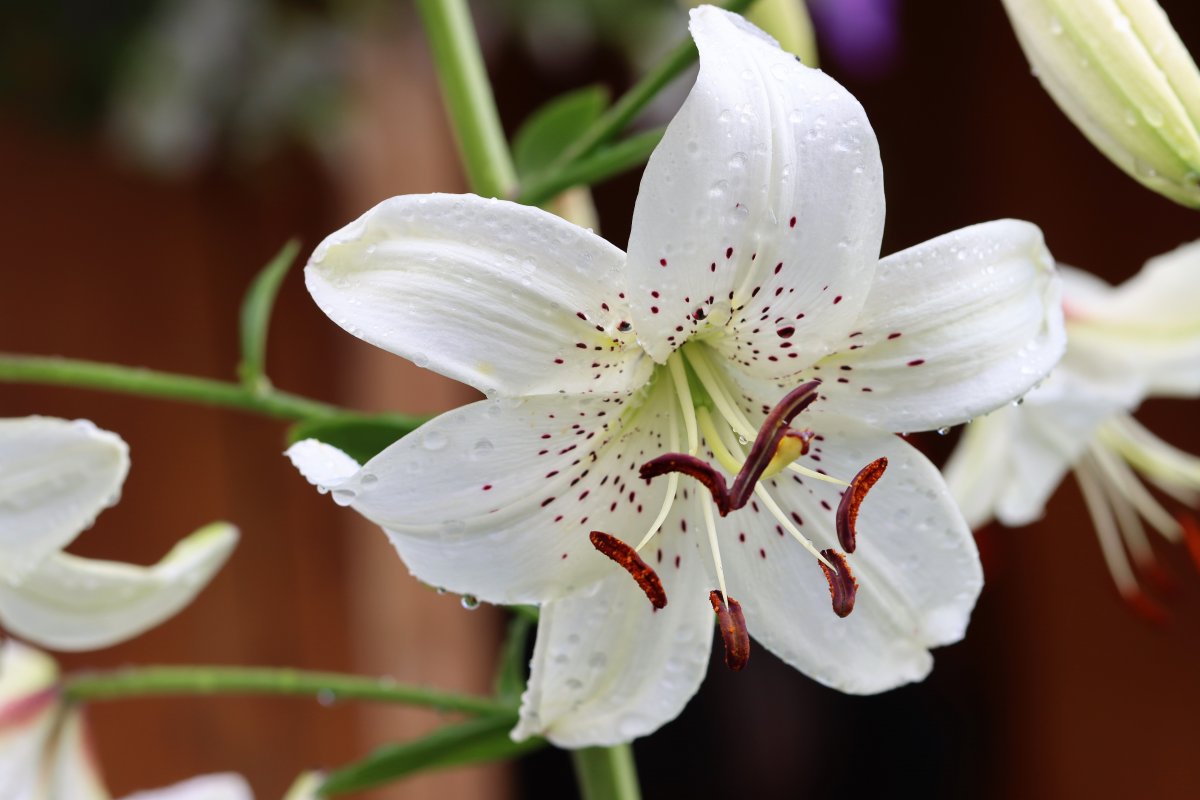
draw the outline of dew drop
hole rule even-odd
[[[947,435],[950,431],[950,426],[944,426],[937,429],[936,432],[939,436],[943,436]]]
[[[462,596],[461,601],[462,607],[467,610],[475,610],[480,606],[480,602],[476,596],[469,594]]]
[[[443,449],[448,445],[449,441],[448,437],[442,432],[434,430],[423,433],[422,442],[425,449],[432,451],[438,451]]]

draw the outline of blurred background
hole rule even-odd
[[[258,269],[293,235],[310,250],[319,240],[388,195],[465,189],[427,52],[410,3],[260,0],[144,0],[117,2],[8,0],[0,15],[0,168],[4,261],[0,300],[0,352],[72,356],[233,380],[239,298]],[[1170,619],[1156,627],[1129,611],[1111,584],[1078,493],[1068,480],[1041,522],[1021,530],[986,529],[979,534],[988,582],[966,641],[939,653],[928,681],[872,698],[845,697],[817,685],[757,649],[749,670],[732,675],[717,656],[701,692],[679,719],[635,747],[646,797],[764,797],[1194,797],[1200,795],[1200,760],[1194,755],[1200,696],[1200,576],[1182,550],[1159,552],[1175,588],[1159,595]],[[313,492],[282,457],[284,424],[240,413],[72,389],[0,385],[0,415],[86,416],[131,444],[134,465],[121,502],[72,548],[81,554],[149,563],[183,535],[213,519],[231,519],[244,534],[233,560],[192,606],[161,628],[118,648],[61,658],[67,669],[139,663],[228,663],[352,671],[470,691],[488,691],[505,615],[495,608],[469,610],[413,580],[377,530]],[[1010,216],[1036,221],[1058,259],[1120,282],[1150,257],[1200,236],[1200,217],[1136,185],[1091,148],[1032,79],[998,0],[813,0],[822,66],[861,99],[880,139],[889,199],[885,254],[969,223]],[[278,797],[301,769],[345,764],[384,742],[416,736],[439,724],[435,713],[283,698],[184,698],[95,704],[89,712],[99,756],[115,796],[210,770],[245,773],[262,798]],[[511,0],[478,4],[477,19],[504,124],[511,133],[531,111],[560,92],[599,81],[617,93],[685,33],[683,10],[673,3],[630,0]],[[366,410],[433,412],[469,401],[470,392],[362,344],[335,327],[309,301],[297,269],[283,287],[271,332],[268,373],[284,389]],[[364,798],[563,798],[574,792],[567,755],[548,749],[517,763],[423,775]],[[634,172],[595,188],[601,231],[624,247],[639,176]],[[1138,416],[1179,447],[1200,453],[1196,403],[1153,401]],[[1186,44],[1200,52],[1200,3],[1161,0]],[[691,84],[684,78],[642,121],[665,123]],[[954,434],[919,441],[936,461],[946,457]]]

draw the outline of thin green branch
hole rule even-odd
[[[375,416],[346,410],[337,406],[271,388],[261,393],[241,384],[141,368],[66,358],[0,354],[0,383],[27,383],[93,389],[239,409],[281,419],[308,420],[319,418],[361,419]],[[421,418],[404,415],[389,415],[400,424],[415,428],[423,422]]]
[[[618,135],[662,89],[689,67],[698,58],[698,50],[690,38],[678,46],[663,60],[624,94],[576,140],[560,154],[544,172],[549,176],[588,155],[598,147]],[[739,14],[753,4],[754,0],[729,0],[719,5],[728,10]]]
[[[517,179],[499,117],[466,0],[417,0],[416,4],[424,25],[448,111],[472,190],[483,196],[507,197],[515,190]]]
[[[584,157],[559,169],[542,173],[523,188],[518,198],[519,202],[531,205],[540,205],[575,185],[591,185],[644,163],[663,136],[666,128],[657,128],[636,135]]]
[[[317,672],[278,668],[148,666],[74,675],[65,679],[63,688],[66,699],[87,702],[170,695],[270,694],[285,695],[306,695],[323,701],[360,700],[421,706],[447,712],[515,716],[517,710],[511,705],[492,698],[452,693],[380,679],[335,673]]]

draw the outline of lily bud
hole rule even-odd
[[[1157,2],[1150,0],[1003,0],[1023,50],[1046,91],[1089,140],[1120,168],[1147,187],[1183,205],[1200,208],[1200,71]]]

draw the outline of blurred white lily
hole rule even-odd
[[[78,557],[61,551],[92,523],[101,511],[116,502],[129,466],[128,448],[119,437],[88,422],[39,417],[0,419],[0,625],[7,631],[44,646],[62,650],[83,650],[104,647],[129,639],[170,618],[190,602],[224,564],[237,540],[237,529],[223,522],[206,526],[179,542],[157,565],[146,567]]]
[[[1039,80],[1061,109],[1098,149],[1130,176],[1162,195],[1187,206],[1200,205],[1200,71],[1156,0],[1003,0],[1019,41]]]
[[[35,800],[108,800],[112,797],[106,789],[90,744],[82,708],[62,702],[56,663],[46,654],[12,640],[0,642],[0,797]],[[249,787],[241,777],[233,774],[215,774],[197,777],[165,788],[128,795],[125,800],[253,800]]]
[[[470,196],[406,196],[384,202],[319,246],[306,270],[307,286],[319,306],[347,331],[484,392],[488,399],[442,415],[361,466],[334,448],[309,439],[288,451],[305,476],[385,529],[412,572],[426,582],[497,603],[542,604],[531,677],[514,737],[541,734],[567,748],[624,741],[651,732],[679,713],[706,671],[716,610],[731,666],[744,665],[749,634],[788,663],[843,692],[878,692],[927,675],[933,647],[960,639],[983,581],[973,541],[940,476],[923,456],[889,431],[937,428],[967,419],[1021,395],[1047,372],[1063,348],[1057,281],[1037,228],[1002,220],[965,229],[878,260],[885,205],[877,143],[860,104],[832,79],[803,65],[739,17],[707,6],[691,12],[691,30],[701,53],[698,82],[648,163],[636,204],[628,255],[591,233],[534,208]],[[708,492],[672,469],[676,462],[707,481],[739,473],[718,518]],[[856,520],[865,532],[852,560],[855,512],[885,457],[890,465]],[[649,485],[640,479],[650,461],[663,468]],[[789,428],[792,418],[809,404],[802,431]]]
[[[1025,525],[1041,517],[1046,502],[1067,472],[1073,470],[1094,522],[1106,562],[1120,593],[1143,613],[1155,618],[1160,614],[1141,589],[1129,558],[1152,577],[1158,570],[1145,525],[1175,543],[1188,536],[1191,551],[1200,564],[1200,533],[1188,516],[1175,517],[1147,490],[1144,481],[1187,507],[1200,505],[1200,459],[1176,449],[1140,425],[1131,415],[1145,397],[1194,397],[1200,394],[1200,319],[1195,312],[1195,299],[1200,293],[1200,241],[1150,260],[1137,276],[1114,288],[1087,273],[1062,267],[1068,348],[1062,362],[1045,383],[1028,394],[1020,406],[1001,409],[971,423],[945,469],[946,479],[973,528],[994,519],[1007,526]]]

